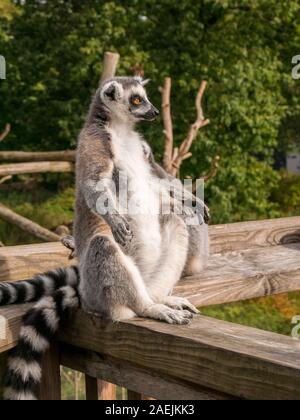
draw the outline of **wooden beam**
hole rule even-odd
[[[74,172],[74,164],[70,162],[56,162],[37,162],[21,163],[1,165],[0,168],[0,177],[4,176],[13,175],[31,174],[40,173],[63,173]]]
[[[12,151],[8,151],[0,152],[0,162],[17,162],[21,163],[28,162],[43,162],[56,161],[75,162],[76,156],[76,151],[66,150],[68,151],[41,152],[32,152]]]
[[[132,363],[143,369],[150,370],[160,377],[168,376],[181,383],[207,388],[236,397],[248,399],[287,400],[300,399],[300,341],[287,337],[201,316],[197,316],[189,326],[177,326],[146,320],[136,320],[116,324],[103,321],[79,311],[72,322],[60,333],[60,340],[65,343],[125,362]]]
[[[51,241],[56,242],[60,240],[60,236],[53,232],[43,227],[29,219],[26,218],[13,211],[7,207],[0,203],[0,218],[18,227],[22,230],[34,236],[39,239],[47,242]]]
[[[266,248],[264,247],[221,255],[212,255],[206,268],[200,275],[183,279],[174,290],[174,294],[189,298],[197,307],[237,301],[300,290],[300,244],[289,244],[291,245]],[[35,274],[54,268],[63,267],[75,264],[74,260],[68,260],[69,252],[62,245],[54,243],[21,247],[0,248],[0,281],[11,280],[20,280],[31,277]]]
[[[69,260],[70,251],[61,244],[59,243],[47,243],[43,244],[39,244],[11,247],[4,247],[0,248],[0,281],[17,281],[31,278],[34,275],[46,271],[62,267],[66,267],[74,264],[74,260]]]
[[[286,218],[274,219],[259,221],[235,223],[231,224],[210,226],[211,248],[211,252],[214,253],[238,251],[246,249],[261,247],[268,247],[278,245],[300,242],[300,217],[288,217]]]
[[[210,259],[207,267],[200,275],[183,279],[174,290],[174,294],[188,298],[198,307],[244,300],[300,290],[300,243],[284,246],[279,246],[267,248],[259,248],[219,255],[213,255]]]
[[[121,56],[117,53],[107,52],[104,55],[103,68],[100,83],[101,84],[107,80],[115,76],[116,71],[120,57]]]
[[[172,378],[166,377],[161,377],[151,370],[146,370],[141,368],[134,364],[95,353],[87,351],[63,344],[61,347],[62,351],[62,362],[64,366],[108,380],[112,381],[121,387],[129,387],[133,390],[128,392],[128,399],[133,400],[145,399],[139,394],[142,392],[147,395],[154,395],[158,398],[168,400],[191,400],[195,399],[208,400],[223,400],[232,399],[232,397],[206,389],[188,386],[188,384],[180,383]]]

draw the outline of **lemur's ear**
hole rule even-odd
[[[151,80],[152,79],[144,79],[146,80],[142,80],[141,84],[143,85],[141,86],[146,86]]]
[[[105,84],[101,93],[102,99],[108,99],[111,101],[117,101],[121,99],[123,95],[123,88],[121,84],[115,81],[113,81]]]
[[[147,79],[143,80],[143,78],[139,76],[136,76],[133,78],[143,86],[146,86],[151,80],[152,79]]]

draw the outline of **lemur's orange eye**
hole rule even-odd
[[[136,106],[141,105],[142,101],[142,99],[140,97],[136,96],[132,98],[132,104]]]

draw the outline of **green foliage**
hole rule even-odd
[[[55,230],[55,228],[61,225],[72,227],[73,218],[74,196],[74,188],[70,187],[58,193],[44,187],[40,186],[31,192],[10,192],[8,195],[7,192],[0,192],[0,202],[7,206],[21,215],[28,218],[33,221],[50,230]],[[15,226],[0,220],[0,239],[6,246],[13,245],[33,243],[38,243],[37,237],[32,237]]]
[[[178,144],[184,137],[195,115],[194,100],[201,79],[207,79],[209,84],[205,100],[205,112],[213,123],[202,131],[193,148],[193,158],[185,163],[182,174],[198,177],[209,170],[211,159],[218,153],[222,158],[219,174],[207,185],[206,197],[211,205],[214,223],[276,216],[281,209],[271,200],[274,187],[279,177],[273,169],[275,149],[283,152],[294,139],[299,118],[299,85],[291,77],[291,58],[298,53],[300,31],[299,26],[300,6],[298,0],[250,0],[246,1],[226,0],[184,0],[178,3],[171,0],[146,0],[102,1],[56,0],[48,1],[29,0],[14,2],[21,13],[4,25],[5,37],[0,35],[0,52],[6,56],[8,80],[0,85],[0,128],[9,120],[13,125],[13,131],[1,148],[40,150],[65,149],[74,146],[85,116],[91,96],[97,86],[101,69],[101,60],[105,50],[119,51],[122,57],[119,74],[128,74],[134,64],[141,63],[152,81],[149,91],[155,104],[161,103],[158,88],[167,74],[173,77],[172,107],[174,116],[175,139]],[[160,123],[141,128],[153,146],[158,158],[162,156],[162,124]]]
[[[260,329],[290,336],[293,328],[292,319],[295,315],[300,314],[300,293],[292,293],[284,295],[275,296],[223,305],[218,305],[200,309],[201,313],[211,317]]]

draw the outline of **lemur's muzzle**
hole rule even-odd
[[[152,105],[151,109],[144,114],[144,119],[150,121],[154,121],[160,113],[158,109],[153,106]]]

